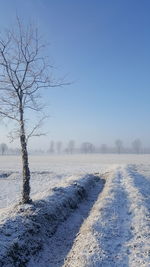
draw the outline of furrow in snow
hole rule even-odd
[[[33,255],[38,254],[43,247],[47,239],[49,239],[55,232],[59,224],[63,221],[69,216],[72,211],[76,209],[81,201],[86,198],[91,188],[97,185],[97,183],[101,185],[101,190],[104,184],[104,180],[99,177],[95,175],[87,175],[81,179],[75,180],[69,184],[68,183],[63,187],[58,187],[54,188],[50,195],[45,196],[45,198],[37,201],[32,204],[34,205],[24,205],[16,206],[8,215],[0,226],[1,241],[0,244],[0,266],[27,266],[27,263]]]
[[[128,199],[127,192],[125,191],[121,181],[122,179],[122,174],[121,169],[118,168],[114,174],[108,178],[104,189],[102,193],[99,197],[92,210],[89,216],[82,226],[79,233],[69,254],[65,262],[64,267],[75,267],[79,266],[82,267],[115,266],[119,267],[124,266],[128,266],[129,262],[128,254],[129,252],[126,243],[132,238],[131,225],[129,213],[129,206],[130,204]]]
[[[28,262],[28,267],[34,267],[32,266],[41,267],[59,267],[63,265],[65,257],[66,257],[70,250],[73,244],[76,237],[80,233],[78,233],[81,226],[84,221],[88,216],[91,209],[97,199],[98,196],[101,192],[103,188],[103,184],[100,179],[100,181],[92,188],[91,188],[90,192],[87,196],[87,198],[82,201],[78,207],[68,218],[68,219],[61,223],[58,228],[55,234],[44,243],[44,248],[39,255],[36,255],[36,257],[32,257],[29,263]],[[101,177],[105,178],[107,174],[105,174]]]
[[[148,209],[147,202],[148,204],[147,193],[147,189],[144,177],[141,177],[139,173],[135,172],[133,166],[128,166],[127,168],[123,170],[123,176],[122,182],[127,193],[130,203],[130,212],[131,220],[132,238],[128,244],[127,243],[129,250],[129,266],[135,267],[139,266],[148,267],[150,266],[150,215]]]

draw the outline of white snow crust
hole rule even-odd
[[[74,240],[74,244],[66,258],[64,267],[75,267],[79,266],[84,267],[112,266],[117,267],[129,266],[133,267],[142,266],[146,267],[150,266],[150,188],[150,175],[146,177],[140,173],[141,167],[142,166],[128,165],[124,167],[117,168],[113,175],[107,179],[105,187],[102,193],[94,205],[87,219],[82,225],[78,234],[78,237]]]
[[[35,205],[28,205],[18,206],[17,204],[21,196],[20,194],[22,182],[21,171],[21,160],[17,157],[0,157],[0,266],[57,267],[112,267],[150,267],[150,155],[116,155],[88,155],[54,156],[30,157],[31,179],[31,195]],[[92,179],[94,180],[94,184],[86,183]],[[106,182],[103,188],[103,178]]]

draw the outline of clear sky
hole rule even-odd
[[[67,75],[69,81],[74,81],[72,85],[61,88],[50,89],[43,94],[44,99],[48,105],[47,111],[50,117],[44,128],[49,132],[47,136],[32,140],[31,144],[35,148],[37,145],[46,148],[48,143],[52,140],[57,141],[61,140],[66,142],[71,139],[75,139],[77,143],[84,141],[90,141],[96,144],[106,143],[112,145],[117,138],[122,139],[127,146],[136,138],[140,138],[145,145],[150,145],[150,31],[150,0],[144,0],[69,0],[0,0],[0,29],[11,26],[15,20],[16,12],[25,22],[34,21],[39,27],[44,40],[50,44],[47,53],[56,67],[56,76]],[[0,142],[7,141],[4,137],[9,127],[1,126]]]

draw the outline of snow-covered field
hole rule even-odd
[[[30,156],[30,166],[32,174],[31,184],[32,192],[32,198],[35,200],[44,198],[50,194],[50,189],[56,187],[65,187],[76,180],[80,180],[88,174],[101,174],[106,173],[103,177],[106,181],[103,191],[100,192],[98,186],[93,187],[91,193],[65,221],[61,223],[54,235],[45,242],[44,248],[39,255],[33,256],[26,266],[51,267],[98,267],[100,266],[125,267],[129,266],[134,267],[150,267],[150,155],[95,155],[48,156]],[[21,181],[21,163],[18,157],[8,157],[0,157],[0,221],[3,222],[4,218],[8,216],[11,205],[15,204],[20,199]]]
[[[59,156],[30,156],[31,182],[31,195],[34,200],[42,198],[45,194],[47,190],[56,186],[62,186],[66,180],[74,180],[80,178],[88,173],[92,173],[99,172],[101,173],[106,171],[106,169],[112,169],[116,167],[115,161],[112,157],[110,157],[108,164],[106,159],[102,161],[103,156],[93,155],[69,155],[71,156],[63,155]],[[22,180],[21,169],[21,161],[20,157],[12,156],[1,156],[0,159],[0,210],[13,204],[19,201],[21,197]],[[110,165],[111,158],[113,159]]]
[[[150,164],[150,155],[115,155],[117,154],[107,155],[92,154],[90,155],[73,155],[37,156],[30,156],[30,165],[32,177],[31,180],[31,194],[33,199],[41,198],[43,193],[48,189],[53,187],[67,179],[76,179],[88,173],[93,173],[97,172],[101,173],[106,171],[109,169],[113,169],[120,165],[135,163],[137,164],[141,163],[146,164]],[[7,207],[11,204],[13,204],[19,200],[21,196],[20,196],[22,184],[21,169],[21,161],[20,157],[14,156],[0,156],[0,212],[2,208]]]

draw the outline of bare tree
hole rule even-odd
[[[119,139],[118,138],[115,142],[116,147],[118,155],[119,154],[122,152],[123,148],[123,142]]]
[[[59,140],[56,144],[57,153],[60,154],[62,150],[62,142],[60,141]]]
[[[4,155],[8,149],[8,147],[5,143],[1,143],[0,146],[0,150],[2,155]]]
[[[52,154],[55,152],[54,145],[55,145],[53,140],[52,142],[51,140],[50,145],[48,152]]]
[[[89,142],[85,142],[81,144],[81,152],[84,153],[93,153],[95,150],[95,148],[93,144]]]
[[[75,141],[74,140],[70,140],[67,147],[67,152],[71,154],[74,152],[75,148]]]
[[[20,138],[21,149],[22,153],[23,175],[22,203],[31,203],[30,194],[30,172],[28,159],[27,142],[31,136],[40,136],[39,127],[43,120],[43,116],[40,120],[33,128],[30,132],[27,132],[27,120],[30,116],[27,110],[38,112],[42,112],[43,106],[39,103],[41,89],[51,87],[62,85],[61,81],[56,82],[52,78],[50,71],[51,66],[47,62],[47,58],[43,56],[42,49],[45,47],[41,43],[38,33],[38,30],[33,25],[29,25],[25,28],[17,17],[17,24],[15,29],[10,30],[10,29],[5,32],[4,37],[0,37],[0,89],[1,93],[0,100],[0,115],[4,118],[10,119],[16,122],[15,135]]]
[[[140,139],[135,139],[132,143],[133,152],[137,154],[139,154],[141,152],[142,144]]]

